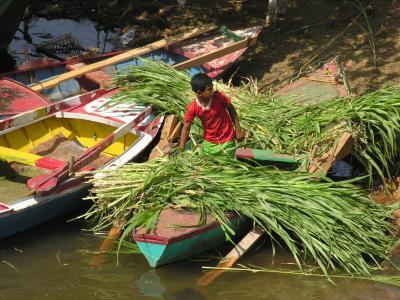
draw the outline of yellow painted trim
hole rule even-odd
[[[42,157],[37,155],[22,151],[12,149],[0,146],[0,159],[9,162],[18,162],[23,164],[35,166],[35,162]]]

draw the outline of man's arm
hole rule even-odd
[[[233,123],[235,128],[235,132],[236,138],[238,141],[242,141],[244,139],[244,135],[241,129],[240,123],[239,120],[235,107],[231,104],[227,104],[226,107],[227,110]]]
[[[185,148],[186,144],[189,134],[191,126],[191,123],[184,121],[184,124],[181,133],[179,148],[183,151]]]

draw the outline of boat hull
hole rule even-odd
[[[161,213],[159,225],[155,231],[160,234],[153,233],[147,234],[143,233],[140,229],[133,234],[133,237],[140,250],[147,260],[150,266],[154,268],[158,267],[185,259],[219,246],[227,241],[227,236],[220,224],[209,216],[206,224],[202,226],[186,227],[179,227],[179,225],[184,226],[191,226],[184,223],[193,224],[194,218],[199,218],[199,214],[186,212],[182,214],[178,211],[167,210]],[[235,232],[235,237],[239,238],[245,234],[250,228],[250,224],[247,219],[242,218],[235,214],[229,216],[230,222],[230,226]],[[184,215],[183,217],[175,216],[178,214]],[[168,222],[169,226],[165,226]]]
[[[0,212],[0,239],[3,239],[27,230],[44,223],[58,218],[82,207],[89,205],[89,201],[82,201],[82,198],[88,194],[87,186],[80,186],[79,188],[60,194],[34,199],[37,203],[21,209],[19,210],[11,210],[4,212]]]

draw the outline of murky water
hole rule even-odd
[[[366,281],[348,280],[336,280],[336,286],[321,278],[260,273],[254,274],[249,272],[225,273],[207,288],[197,286],[196,281],[202,274],[201,265],[215,265],[218,260],[202,257],[162,267],[155,270],[150,268],[142,255],[120,255],[118,267],[115,255],[109,255],[104,263],[99,268],[93,268],[88,265],[93,255],[82,250],[90,251],[97,250],[102,240],[98,237],[81,230],[88,226],[83,222],[65,222],[73,216],[71,215],[65,219],[52,222],[0,242],[0,299],[183,299],[295,299],[299,300],[320,299],[360,299],[367,300],[400,299],[400,289],[386,285]],[[244,264],[251,264],[271,267],[271,247],[265,242],[250,251],[240,262]],[[274,259],[274,267],[284,267],[291,262],[290,257],[281,252]],[[209,255],[216,255],[215,251]]]
[[[49,20],[42,18],[32,18],[26,24],[24,21],[20,23],[19,29],[16,33],[14,38],[9,47],[9,52],[16,60],[17,64],[23,63],[26,59],[24,52],[24,46],[26,43],[29,54],[28,59],[32,59],[43,55],[37,51],[36,46],[49,41],[50,40],[67,34],[71,34],[73,38],[77,40],[82,47],[86,49],[91,48],[98,48],[100,52],[105,52],[112,51],[117,43],[119,43],[119,36],[114,32],[108,32],[101,30],[99,30],[93,22],[84,19],[77,21],[67,19]],[[67,57],[59,52],[56,56]]]

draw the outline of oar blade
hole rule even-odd
[[[196,283],[200,286],[207,286],[223,273],[227,270],[225,269],[232,267],[238,259],[250,249],[253,244],[262,236],[264,232],[261,228],[255,227],[248,233],[246,235],[224,258],[222,258],[216,267],[216,269],[208,272],[201,277]]]

